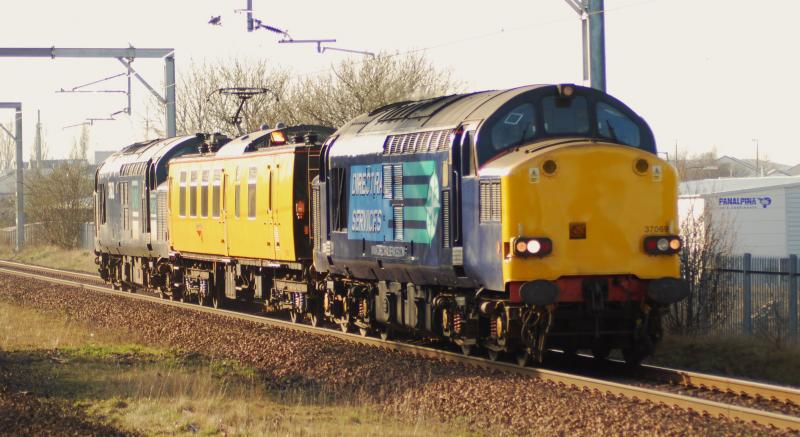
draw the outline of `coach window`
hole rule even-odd
[[[584,135],[588,133],[590,128],[588,105],[586,98],[583,96],[565,97],[549,96],[542,99],[542,106],[544,121],[544,129],[547,134],[577,134]]]
[[[208,217],[209,186],[209,171],[205,169],[202,173],[202,181],[200,192],[201,217],[204,218]]]
[[[186,217],[186,195],[187,187],[186,185],[187,181],[186,172],[181,171],[179,178],[180,178],[179,183],[179,217]]]
[[[98,188],[98,221],[101,225],[106,223],[106,202],[105,185],[99,183]]]
[[[120,195],[120,200],[123,226],[123,230],[130,230],[129,200],[128,193],[128,182],[122,182],[118,184]]]
[[[212,218],[219,218],[220,216],[221,204],[220,206],[221,198],[220,194],[221,192],[221,171],[222,170],[218,169],[213,170],[212,191],[212,201],[211,199],[212,207]]]
[[[608,138],[614,141],[635,147],[640,147],[641,143],[640,137],[639,126],[617,109],[606,103],[598,102],[596,110],[597,114],[598,134],[603,137]]]
[[[241,206],[241,181],[239,168],[237,167],[235,170],[235,179],[234,198],[235,196],[234,203],[235,217],[238,218],[240,217]]]
[[[258,168],[254,167],[249,168],[248,183],[248,218],[253,219],[256,217],[256,201],[257,197],[256,193],[257,183],[257,169]]]
[[[193,170],[190,174],[190,186],[189,193],[190,213],[190,217],[197,217],[197,172]]]

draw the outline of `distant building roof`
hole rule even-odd
[[[796,185],[800,186],[800,176],[775,176],[769,177],[705,179],[701,180],[687,181],[680,184],[679,191],[680,195],[690,195],[719,194],[768,188],[787,187]]]

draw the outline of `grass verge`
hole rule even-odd
[[[54,268],[91,273],[97,273],[97,267],[94,262],[94,254],[92,250],[82,249],[66,249],[55,246],[45,245],[28,246],[23,248],[20,252],[15,252],[11,246],[0,245],[0,258],[8,260]]]
[[[788,344],[778,344],[753,337],[685,336],[667,336],[656,349],[656,353],[648,359],[648,363],[661,366],[692,370],[725,376],[740,377],[787,385],[800,386],[800,346]]]
[[[38,402],[57,403],[60,413],[49,423],[58,428],[66,416],[78,417],[83,424],[76,432],[80,434],[139,433],[150,435],[276,435],[465,435],[471,432],[460,424],[444,424],[417,417],[400,418],[384,415],[376,405],[362,405],[359,399],[330,401],[311,389],[282,392],[267,389],[257,370],[235,361],[206,357],[180,350],[140,345],[131,338],[79,325],[64,318],[56,318],[7,304],[0,305],[0,416],[9,400],[9,394],[31,396]],[[49,430],[48,423],[12,425],[0,421],[0,426],[22,426],[27,428],[0,430],[12,433],[33,429],[40,432]],[[31,421],[46,420],[34,415]],[[14,408],[5,408],[6,413],[13,413]]]

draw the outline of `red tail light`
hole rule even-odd
[[[677,236],[668,235],[664,236],[653,236],[645,237],[644,242],[644,251],[649,254],[654,255],[669,255],[678,253],[682,247],[682,240]]]

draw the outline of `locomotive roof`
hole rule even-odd
[[[153,140],[135,143],[125,147],[112,155],[103,162],[97,174],[102,175],[120,174],[123,166],[130,164],[146,163],[152,160],[157,160],[171,150],[189,140],[197,140],[197,135],[184,136]]]
[[[492,90],[450,95],[411,102],[397,102],[361,115],[352,120],[337,131],[337,137],[330,150],[329,156],[334,157],[356,156],[366,154],[380,154],[385,152],[383,147],[394,147],[394,143],[388,144],[389,135],[394,139],[402,138],[404,134],[421,133],[425,132],[438,141],[438,147],[448,147],[447,142],[441,140],[442,135],[466,122],[482,123],[498,111],[506,110],[508,105],[517,105],[529,95],[534,98],[540,98],[552,89],[554,93],[561,94],[561,87],[569,86],[579,90],[581,95],[593,95],[595,100],[610,103],[619,110],[630,113],[646,132],[642,141],[646,148],[655,148],[651,132],[644,121],[622,102],[603,92],[591,88],[570,84],[540,84],[523,86],[504,90]]]
[[[293,141],[295,135],[309,133],[315,133],[321,135],[323,140],[328,136],[334,132],[333,128],[317,125],[297,125],[271,129],[265,129],[249,133],[235,138],[222,146],[217,152],[204,154],[201,156],[213,156],[221,158],[238,157],[250,152],[256,151],[260,148],[268,145],[270,136],[273,132],[280,131],[284,133],[288,144],[298,144]],[[187,158],[200,156],[198,155],[186,155]]]
[[[356,134],[411,131],[450,127],[454,126],[464,121],[484,119],[513,97],[528,91],[549,85],[530,85],[506,90],[492,90],[438,97],[419,101],[394,103],[374,110],[358,117],[340,129],[339,134]]]
[[[379,108],[355,118],[337,131],[338,135],[337,141],[331,149],[331,156],[357,155],[364,153],[381,153],[383,146],[383,141],[376,141],[376,136],[417,131],[456,128],[461,122],[485,119],[503,105],[516,96],[540,88],[555,85],[529,85],[505,90],[491,90],[437,97],[413,102],[398,102]],[[347,141],[341,141],[346,137]]]

